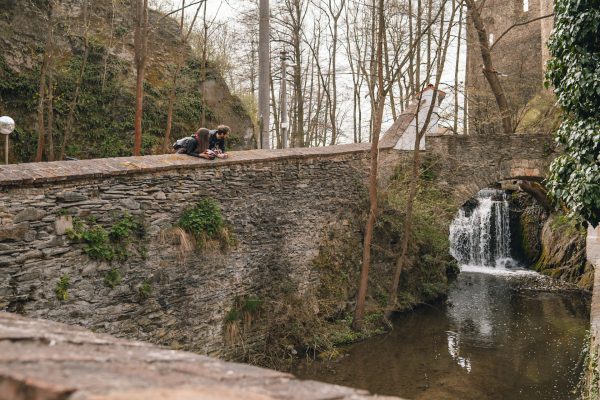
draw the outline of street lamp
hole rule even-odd
[[[5,135],[5,164],[8,164],[8,159],[9,139],[9,135],[13,132],[15,128],[15,124],[14,120],[10,117],[6,116],[2,116],[0,119],[0,134]]]

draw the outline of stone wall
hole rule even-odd
[[[594,278],[594,284],[590,316],[591,327],[590,332],[590,338],[591,340],[586,374],[585,387],[584,399],[589,400],[596,399],[600,393],[600,273],[597,272],[600,267],[600,226],[594,228],[589,225],[586,244],[587,259],[593,266],[596,272]]]
[[[168,399],[172,400],[207,399],[231,400],[235,399],[264,400],[286,399],[309,400],[338,399],[342,400],[399,399],[395,397],[371,396],[366,391],[312,381],[301,381],[288,374],[246,365],[230,363],[195,354],[159,348],[150,344],[116,339],[107,335],[95,334],[84,329],[47,321],[34,320],[0,312],[0,399],[21,400],[95,400],[127,400]]]
[[[521,110],[543,87],[542,48],[542,24],[540,20],[515,27],[499,39],[513,24],[524,23],[540,16],[541,2],[545,4],[545,0],[489,0],[479,8],[488,36],[489,44],[494,47],[491,52],[494,67],[499,74],[499,78],[512,112],[516,118]],[[497,104],[489,85],[482,71],[483,63],[477,33],[469,17],[467,25],[467,64],[466,75],[468,103],[469,134],[487,134],[491,132],[503,132]],[[528,12],[523,8],[528,2]]]
[[[432,137],[427,138],[428,153],[430,158],[429,162],[437,164],[441,174],[437,178],[437,185],[448,190],[454,198],[457,207],[463,204],[481,189],[500,181],[512,179],[541,180],[545,177],[549,166],[556,153],[554,141],[552,135],[516,135],[452,135]]]
[[[0,309],[80,325],[95,330],[218,356],[228,356],[231,349],[226,345],[225,322],[236,301],[247,296],[264,298],[276,292],[301,294],[317,285],[319,277],[313,266],[325,233],[332,228],[342,230],[360,242],[363,221],[359,217],[366,209],[366,179],[369,168],[369,143],[318,148],[235,152],[226,160],[209,161],[181,155],[170,155],[0,166]],[[543,135],[502,135],[498,136],[428,136],[424,155],[440,174],[433,183],[453,197],[457,208],[480,189],[500,179],[541,177],[551,158],[552,137]],[[127,214],[145,221],[147,236],[143,239],[136,239],[126,260],[109,262],[94,260],[85,252],[86,244],[68,239],[67,230],[76,221],[95,221],[108,231]],[[216,200],[238,244],[226,251],[216,248],[181,252],[181,240],[172,230],[184,210],[201,199]],[[391,150],[395,142],[382,140],[380,177],[382,186],[399,164],[409,164],[412,153]],[[69,278],[66,301],[56,294],[61,278]],[[404,128],[399,124],[387,135],[395,135]],[[262,340],[263,331],[257,333],[250,343]]]
[[[223,332],[225,319],[236,298],[251,295],[259,297],[285,285],[295,292],[302,292],[316,280],[310,264],[318,253],[320,239],[324,229],[332,225],[349,225],[357,221],[354,214],[366,195],[363,181],[367,172],[367,145],[349,145],[330,150],[290,150],[270,152],[253,151],[234,153],[231,159],[214,162],[178,155],[37,164],[3,167],[0,175],[0,309],[82,326],[95,330],[209,354],[223,355],[226,350]],[[85,245],[68,240],[63,225],[71,216],[85,220],[94,219],[108,230],[124,212],[145,219],[148,234],[142,250],[132,254],[127,261],[110,263],[93,260],[84,251]],[[180,254],[177,240],[165,234],[174,226],[185,208],[204,198],[216,199],[239,244],[225,253],[216,249]],[[60,301],[55,293],[60,277],[69,276],[68,300]],[[103,282],[113,267],[119,270],[122,280],[113,290]],[[147,299],[140,298],[140,287],[145,284],[152,289]]]

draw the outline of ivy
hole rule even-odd
[[[554,58],[548,62],[547,85],[553,84],[560,105],[566,112],[567,117],[555,135],[557,140],[564,148],[564,153],[555,159],[551,166],[548,181],[549,190],[555,199],[564,203],[573,215],[577,215],[595,226],[600,222],[600,38],[600,0],[557,0],[555,7],[555,29],[548,45],[550,51]]]

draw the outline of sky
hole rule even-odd
[[[247,7],[248,0],[228,0],[224,1],[212,0],[208,0],[207,19],[223,23],[235,23],[234,19],[239,13],[240,9]],[[458,40],[456,39],[457,31],[455,31],[447,55],[446,65],[440,86],[440,89],[447,93],[446,99],[441,106],[446,106],[449,110],[453,110],[453,103],[454,97],[452,89],[449,85],[454,85],[454,78],[456,58],[456,47]],[[181,8],[182,0],[154,0],[155,4],[165,11]],[[466,54],[466,47],[463,40],[461,59],[459,70],[459,80],[464,82]],[[349,76],[345,78],[341,74],[339,86],[348,88],[346,90],[351,90],[352,82]],[[388,112],[384,118],[384,130],[393,123],[391,113]],[[193,6],[187,9],[186,13],[189,19],[193,15],[197,6]],[[458,101],[461,106],[464,101],[463,93],[459,93]],[[342,60],[340,67],[341,70],[345,67]],[[271,0],[271,4],[276,4],[278,0]],[[195,0],[187,0],[186,3],[195,2]],[[462,106],[460,113],[462,116]]]

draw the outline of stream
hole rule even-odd
[[[393,319],[393,329],[388,334],[349,346],[343,358],[330,362],[310,361],[299,365],[294,372],[298,377],[365,389],[375,394],[399,396],[408,399],[449,400],[493,399],[556,400],[578,399],[576,389],[582,369],[581,353],[586,332],[589,328],[589,300],[578,291],[549,291],[524,289],[523,283],[538,274],[519,268],[510,255],[510,234],[505,214],[506,199],[500,191],[480,191],[477,208],[458,213],[450,230],[451,252],[462,265],[460,274],[452,284],[446,301],[419,307],[413,311],[396,315]]]

